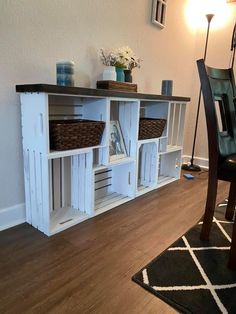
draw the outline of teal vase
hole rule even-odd
[[[117,80],[116,78],[116,80],[120,82],[124,82],[125,80],[124,69],[122,68],[116,67]]]

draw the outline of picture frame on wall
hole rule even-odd
[[[167,0],[153,0],[152,11],[152,23],[153,23],[157,26],[161,28],[161,29],[165,27],[165,19],[167,3]]]
[[[110,161],[115,161],[115,160],[127,157],[127,154],[124,142],[123,137],[119,123],[120,122],[116,120],[114,121],[110,121],[110,128],[109,147],[109,151]]]

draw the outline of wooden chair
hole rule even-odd
[[[232,69],[218,69],[207,67],[202,59],[197,61],[199,75],[200,77],[202,94],[203,94],[205,113],[207,126],[209,159],[209,172],[207,197],[205,211],[200,238],[208,241],[210,233],[216,202],[217,188],[218,180],[222,180],[230,182],[230,187],[229,192],[228,203],[225,216],[227,220],[233,220],[236,201],[236,97],[236,91],[234,77]],[[236,223],[234,223],[228,268],[236,269]],[[218,111],[216,108],[218,105]]]

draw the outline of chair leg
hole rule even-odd
[[[236,222],[234,222],[233,227],[232,239],[230,252],[229,256],[228,267],[233,270],[236,270]]]
[[[233,181],[230,185],[229,195],[228,199],[228,203],[225,215],[225,218],[230,221],[232,221],[234,216],[235,207],[236,203],[236,183],[234,182]]]
[[[201,240],[208,240],[212,224],[214,213],[216,201],[217,190],[218,180],[214,176],[212,179],[209,172],[208,186],[207,197],[205,211],[200,237]]]

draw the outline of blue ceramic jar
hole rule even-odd
[[[161,94],[164,95],[170,96],[172,95],[173,85],[173,81],[171,80],[163,80],[162,83]]]

